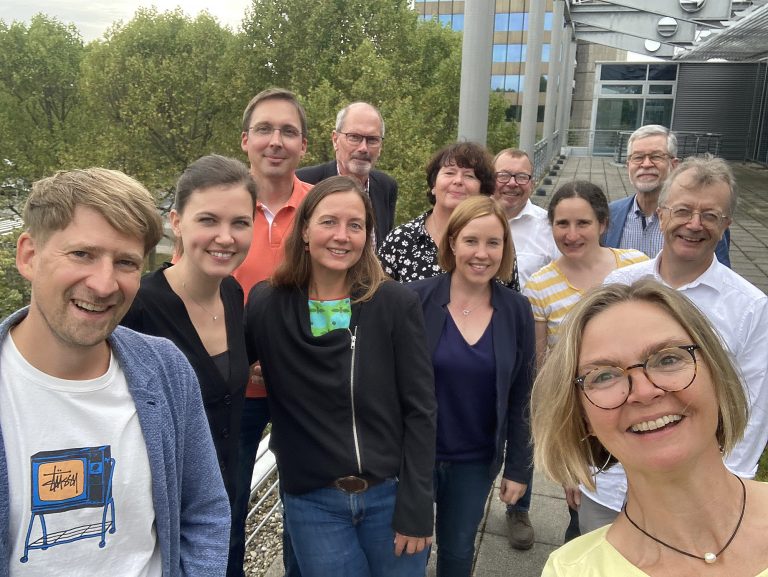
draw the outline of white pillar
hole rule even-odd
[[[544,22],[545,4],[544,0],[535,0],[530,2],[527,38],[527,46],[525,66],[525,74],[520,129],[520,149],[527,151],[532,157],[535,146],[540,75],[541,51]]]
[[[549,62],[548,69],[548,81],[547,85],[544,118],[543,137],[552,145],[553,137],[557,115],[557,98],[561,75],[562,61],[562,37],[564,4],[562,0],[553,0],[553,12]],[[548,149],[547,161],[560,152]]]
[[[494,24],[495,0],[472,0],[465,3],[464,20],[458,128],[458,138],[485,144],[487,139],[487,133]]]

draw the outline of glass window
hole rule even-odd
[[[546,14],[545,12],[544,25],[544,30],[551,31],[552,29],[553,17],[553,13],[549,12],[547,12]]]
[[[642,94],[642,85],[601,85],[601,94],[609,95],[618,94]]]
[[[649,85],[649,94],[656,95],[663,95],[661,94],[669,95],[673,95],[673,85]]]
[[[597,108],[593,154],[613,154],[616,136],[616,131],[633,131],[641,125],[642,99],[599,99]]]
[[[619,64],[621,65],[602,65],[601,70],[601,80],[646,80],[646,75],[647,65],[643,64],[627,65]]]
[[[525,60],[525,49],[526,47],[519,44],[493,44],[493,62],[520,62]]]
[[[441,25],[450,28],[451,26],[452,15],[450,14],[442,14],[438,17]]]
[[[651,98],[645,100],[645,111],[643,120],[643,124],[660,124],[664,126],[671,126],[672,110],[674,101],[671,99],[649,99]]]
[[[454,14],[452,24],[452,29],[456,31],[463,31],[464,27],[464,14]]]
[[[544,62],[549,62],[550,60],[550,52],[551,48],[550,44],[542,44],[542,52],[541,61]]]
[[[650,80],[676,80],[677,66],[676,64],[649,64],[648,79]]]
[[[491,75],[491,89],[495,91],[504,91],[504,85],[505,75]]]
[[[521,31],[527,28],[526,13],[502,13],[495,15],[495,31],[505,32],[506,31]]]
[[[491,75],[491,89],[495,91],[503,91],[518,92],[523,90],[523,77],[519,75]]]

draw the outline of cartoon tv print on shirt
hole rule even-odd
[[[112,483],[115,461],[111,456],[111,447],[107,446],[77,448],[38,452],[31,456],[31,514],[25,541],[24,554],[19,561],[26,563],[29,559],[29,551],[37,549],[44,551],[52,547],[91,538],[99,538],[98,547],[103,548],[106,544],[106,533],[114,534],[116,530],[114,501],[112,497]],[[100,514],[94,513],[93,523],[84,524],[53,532],[48,532],[45,517],[52,514],[66,515],[67,511],[77,510],[86,508],[101,509]],[[107,516],[108,511],[112,511],[108,521]],[[36,517],[39,522],[35,528]]]

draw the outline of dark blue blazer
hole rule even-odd
[[[371,170],[369,176],[369,196],[371,200],[375,217],[375,233],[377,249],[394,226],[395,218],[395,210],[398,192],[398,186],[396,180],[387,174],[377,170]],[[333,160],[326,163],[301,168],[296,171],[297,177],[302,181],[312,184],[316,184],[329,177],[338,175],[337,161]]]
[[[495,478],[504,463],[503,477],[519,483],[529,483],[532,466],[532,446],[530,433],[529,410],[530,393],[535,371],[535,341],[533,316],[528,300],[519,293],[498,283],[493,281],[491,301],[493,309],[493,342],[496,367],[496,449],[489,473]],[[407,285],[419,294],[424,315],[428,350],[434,354],[449,312],[447,306],[450,300],[450,274],[445,273],[435,277],[414,282]]]
[[[609,204],[610,215],[609,218],[609,226],[603,238],[602,245],[608,247],[619,248],[626,220],[633,206],[635,195],[616,200]],[[715,253],[718,260],[726,266],[731,267],[729,255],[730,235],[730,230],[726,229],[723,236],[716,247]],[[652,257],[656,255],[648,255]]]

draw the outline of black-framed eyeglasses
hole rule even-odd
[[[672,156],[666,153],[655,152],[650,154],[634,153],[628,157],[628,163],[635,165],[639,165],[643,163],[647,157],[654,165],[658,165],[663,163],[667,161]]]
[[[279,131],[283,138],[292,139],[298,138],[302,136],[302,131],[292,125],[285,125],[281,127],[277,127],[267,123],[257,124],[250,127],[250,131],[254,133],[256,136],[263,137],[272,136],[275,131]]]
[[[528,183],[532,180],[532,175],[527,173],[513,173],[506,171],[500,171],[495,173],[495,177],[496,181],[502,184],[507,184],[513,179],[519,185],[523,185]]]
[[[694,215],[698,214],[702,224],[709,227],[715,227],[721,224],[728,216],[712,210],[706,211],[697,211],[684,206],[671,207],[667,206],[660,206],[661,209],[670,211],[671,217],[675,220],[687,223],[693,219]]]
[[[343,132],[339,131],[339,134],[343,134],[349,143],[355,146],[360,145],[364,139],[368,147],[377,147],[381,145],[383,140],[383,136],[368,135],[364,135],[357,133],[351,133]]]
[[[625,403],[632,390],[632,379],[628,371],[641,367],[647,379],[656,387],[668,392],[673,392],[685,389],[694,381],[697,373],[697,363],[695,352],[700,346],[695,344],[665,348],[652,354],[642,363],[638,363],[624,368],[613,366],[598,366],[591,369],[585,374],[574,379],[573,383],[581,388],[590,403],[602,409],[616,409]]]

